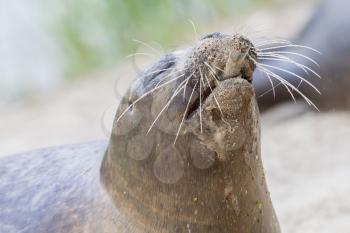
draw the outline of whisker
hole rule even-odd
[[[215,72],[211,66],[206,62],[203,63],[209,68],[209,71],[217,82],[219,82],[219,80],[216,74],[215,73]]]
[[[185,87],[187,86],[190,78],[195,74],[196,70],[195,71],[191,73],[187,79],[187,81],[185,85]],[[186,92],[186,87],[185,89],[184,87],[183,94],[183,100],[185,98]]]
[[[257,59],[262,60],[280,61],[290,63],[295,65],[300,68],[307,74],[309,74],[308,70],[314,74],[319,78],[321,78],[322,77],[318,74],[312,69],[300,63],[294,61],[294,60],[287,58],[289,57],[283,58],[273,56],[269,57],[260,57]]]
[[[137,39],[133,39],[134,42],[141,44],[147,47],[152,50],[158,54],[161,54],[161,51],[157,50],[159,49],[156,49],[147,43]]]
[[[224,123],[225,122],[229,127],[230,125],[224,118],[223,112],[219,103],[214,93],[213,94],[213,90],[208,79],[206,75],[204,75],[204,76],[209,87],[215,101],[219,109],[221,116],[221,117]]]
[[[311,106],[314,107],[318,112],[319,110],[315,104],[299,90],[294,86],[285,80],[280,76],[271,71],[266,68],[262,66],[258,62],[258,68],[270,73],[272,77],[273,77],[283,83],[281,84],[285,86],[287,85],[294,90],[300,95],[301,95],[304,100]],[[296,102],[294,96],[289,89],[288,87],[287,89],[291,95],[294,101]]]
[[[261,98],[262,97],[273,90],[272,88],[268,90],[258,96],[258,98]],[[299,89],[299,88],[303,81],[301,80],[296,88]],[[281,82],[276,85],[273,87],[275,88],[281,85],[282,83]],[[294,91],[293,89],[292,91]]]
[[[268,93],[272,91],[274,91],[274,89],[282,84],[281,82],[277,84],[268,90],[259,95],[258,98],[260,98],[267,94]],[[274,95],[274,100],[275,98],[275,93]],[[264,74],[269,75],[267,73]],[[264,71],[259,70],[262,72]]]
[[[297,62],[296,62],[288,57],[283,55],[271,55],[269,56],[262,56],[257,58],[260,60],[268,60],[277,61],[281,61],[293,64],[300,68],[307,74],[309,74],[307,70],[303,67],[305,66],[301,64]]]
[[[191,25],[193,29],[197,42],[198,41],[200,37],[199,36],[198,31],[197,33],[197,29],[194,23],[191,19],[188,19],[188,21]]]
[[[259,64],[257,64],[257,66],[261,71],[266,73],[267,74],[272,75],[270,76],[278,80],[287,90],[291,96],[294,102],[296,102],[296,100],[293,94],[289,88],[290,83],[286,81],[280,76],[276,74],[264,67],[263,67]]]
[[[288,44],[292,44],[291,42],[283,39],[275,39],[273,40],[268,40],[260,41],[255,43],[255,47],[259,48],[260,49],[259,47],[262,47],[268,45],[275,45],[273,44],[277,45],[280,44],[284,45]]]
[[[180,131],[182,127],[182,125],[186,116],[188,109],[189,106],[193,95],[196,87],[198,83],[198,80],[195,85],[194,86],[194,87],[190,96],[185,110],[183,115],[182,120],[179,127],[175,138],[174,143],[175,144],[180,132]]]
[[[258,69],[267,75],[267,77],[271,78],[270,75],[274,78],[281,82],[274,87],[273,83],[272,85],[272,89],[274,93],[274,99],[275,97],[275,87],[276,87],[281,84],[283,85],[291,96],[294,102],[296,102],[295,98],[293,94],[289,88],[286,84],[286,83],[290,84],[289,83],[285,81],[282,77],[274,73],[268,69],[264,67],[254,59],[250,56],[250,57],[256,65]],[[271,91],[271,89],[267,91],[267,92]],[[266,94],[264,93],[261,96]],[[271,81],[270,84],[272,81],[271,79]]]
[[[321,52],[315,49],[308,46],[299,45],[293,44],[288,44],[284,45],[276,46],[264,48],[259,48],[260,51],[273,50],[273,49],[286,48],[302,48],[310,50],[319,54],[321,54]]]
[[[273,82],[269,74],[265,72],[262,73],[265,73],[271,85],[273,93],[274,98],[274,100],[276,96],[275,93],[275,87]],[[258,64],[258,62],[252,57],[248,54],[249,58],[256,64]]]
[[[166,109],[170,104],[173,99],[181,92],[182,88],[186,88],[186,85],[183,84],[187,81],[186,80],[190,78],[189,76],[188,78],[182,81],[176,89],[171,97],[168,101],[163,107],[154,120],[150,126],[147,132],[147,134],[149,133],[161,115]]]
[[[155,86],[155,87],[159,87],[157,86],[159,85],[164,81],[165,81],[170,77],[172,76],[172,73],[170,73],[168,74],[163,77],[162,78]],[[181,73],[185,71],[185,69],[180,70],[176,71],[175,70],[175,74]],[[176,69],[175,67],[174,70]]]
[[[223,72],[224,72],[224,70],[220,68],[213,64],[211,65],[213,66],[217,69]]]
[[[273,82],[269,74],[267,72],[266,74],[267,76],[272,88],[274,99],[276,98],[275,87]]]
[[[300,80],[299,84],[298,84],[297,88],[298,90],[301,84],[302,84],[303,80]]]
[[[123,117],[126,112],[132,108],[135,104],[148,95],[152,93],[156,90],[164,86],[177,80],[185,75],[186,74],[181,74],[183,75],[180,75],[166,82],[161,85],[154,88],[149,91],[148,91],[142,95],[142,96],[137,99],[124,110],[121,115],[117,118],[116,122],[117,122]]]
[[[200,103],[199,110],[200,126],[200,131],[203,132],[202,117],[202,91],[203,75],[201,69],[199,69],[200,73],[200,78],[199,82],[200,86],[199,91],[200,92],[199,97]]]
[[[143,53],[139,52],[137,53],[133,53],[126,56],[126,58],[135,57],[133,56],[141,55],[151,57],[156,57],[154,54],[150,53]]]
[[[310,82],[301,76],[296,74],[293,72],[289,71],[285,69],[270,65],[262,64],[261,64],[262,66],[269,67],[273,69],[279,70],[286,73],[290,74],[300,79],[305,82],[310,86],[317,92],[320,94],[322,93]]]
[[[319,67],[321,66],[316,62],[316,61],[309,57],[305,55],[298,53],[286,51],[275,51],[273,52],[257,52],[257,55],[260,56],[267,55],[284,54],[289,54],[294,55],[305,58],[306,59],[310,61]]]

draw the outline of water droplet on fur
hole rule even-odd
[[[112,133],[118,135],[124,135],[128,133],[132,130],[136,128],[141,120],[143,115],[140,112],[137,107],[138,106],[134,106],[133,108],[128,111],[120,118],[118,122],[114,122],[113,130]],[[121,106],[120,109],[126,109],[128,106],[127,104],[123,104],[123,108]]]
[[[183,95],[182,91],[171,100],[173,94],[176,87],[177,83],[172,83],[166,86],[168,87],[154,93],[153,100],[151,108],[151,114],[153,119],[158,119],[155,123],[156,127],[160,130],[168,134],[175,135],[177,134],[180,125],[183,117],[183,115],[186,109],[189,97],[192,91],[191,87],[187,87],[184,99]],[[185,132],[182,127],[178,135],[183,135]],[[167,105],[171,98],[170,104],[166,108],[162,113],[163,108]]]
[[[173,184],[177,182],[184,174],[184,162],[180,154],[176,148],[172,145],[171,145],[167,147],[167,148],[160,152],[160,153],[156,159],[155,163],[153,168],[155,176],[162,182],[168,184]]]
[[[153,146],[154,142],[154,137],[150,136],[151,137],[147,137],[147,135],[142,134],[138,134],[130,139],[128,142],[127,147],[127,152],[130,157],[136,160],[143,160],[149,157],[149,156],[152,151]]]
[[[211,167],[214,164],[215,160],[215,152],[210,150],[203,145],[202,146],[198,140],[193,140],[191,144],[190,154],[194,166],[200,169],[207,169]]]

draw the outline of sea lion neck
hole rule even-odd
[[[112,199],[116,207],[144,232],[212,232],[267,232],[271,233],[279,232],[278,225],[267,190],[260,155],[259,115],[256,106],[254,95],[248,82],[242,79],[229,79],[224,82],[221,88],[217,87],[205,101],[202,114],[205,119],[201,135],[200,127],[195,120],[200,115],[197,110],[188,120],[186,128],[174,144],[174,136],[169,129],[163,129],[161,124],[157,126],[147,134],[148,125],[152,123],[153,119],[149,111],[152,106],[150,99],[144,99],[141,104],[135,106],[128,120],[133,122],[133,126],[117,123],[114,127],[110,142],[101,167],[101,181]],[[226,124],[221,122],[212,115],[216,112],[214,107],[216,100],[222,105]],[[232,107],[232,97],[237,97],[236,107]],[[223,134],[218,136],[215,128],[220,129]],[[228,144],[231,139],[233,144],[237,143],[236,147]],[[215,140],[212,144],[208,143],[211,137]],[[121,106],[126,103],[128,99],[124,99]],[[124,108],[120,108],[117,114],[121,112]],[[233,126],[233,122],[241,122]],[[215,102],[213,94],[217,96]],[[244,95],[245,91],[250,94]]]

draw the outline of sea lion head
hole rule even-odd
[[[148,127],[147,133],[158,129],[167,133],[175,136],[173,142],[177,140],[179,135],[184,135],[191,127],[196,122],[188,120],[193,116],[197,109],[203,110],[204,102],[212,93],[218,87],[223,87],[221,82],[231,79],[242,79],[251,83],[253,72],[255,68],[256,51],[252,43],[247,39],[239,34],[229,35],[218,33],[213,33],[204,37],[189,49],[174,52],[166,55],[159,61],[148,69],[134,82],[129,91],[124,97],[117,114],[115,126],[120,126],[118,130],[114,126],[114,133],[123,134],[136,127],[143,117],[142,123],[144,127]],[[212,111],[219,110],[221,117],[224,113],[218,103],[216,97],[217,93],[212,101],[215,101],[218,109]],[[251,86],[246,83],[246,87],[251,90],[246,92],[253,94]],[[235,107],[231,106],[232,108],[225,109],[225,111],[233,111]]]
[[[251,103],[254,98],[254,92],[251,85],[255,64],[257,54],[253,45],[248,39],[239,34],[227,35],[220,33],[212,33],[202,38],[192,49],[187,52],[186,58],[184,65],[187,75],[193,74],[194,78],[191,81],[191,87],[194,87],[194,82],[200,83],[201,93],[198,94],[198,89],[194,93],[191,107],[189,110],[186,126],[209,148],[223,155],[225,151],[237,149],[243,144],[246,132],[248,128],[246,124],[249,110],[243,108],[252,108]],[[201,95],[203,101],[199,101]]]
[[[250,42],[242,36],[215,33],[205,37],[192,47],[184,51],[175,52],[164,56],[159,62],[149,68],[133,84],[124,97],[118,108],[109,145],[101,167],[101,180],[118,209],[142,228],[154,232],[185,232],[190,230],[197,232],[252,232],[268,223],[267,219],[271,217],[271,204],[267,195],[260,157],[260,138],[259,117],[253,89],[251,83],[254,64],[251,60],[255,55],[254,48]],[[256,200],[263,203],[263,209],[256,209]],[[241,208],[250,212],[240,214]]]

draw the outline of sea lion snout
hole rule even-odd
[[[201,133],[204,125],[210,125],[211,132],[207,132],[209,138],[213,138],[221,149],[229,149],[239,147],[240,143],[233,145],[224,142],[234,129],[234,122],[228,124],[225,119],[231,119],[233,115],[237,118],[245,110],[236,107],[242,105],[254,95],[250,84],[255,66],[253,61],[256,56],[255,48],[249,40],[239,34],[229,35],[215,33],[202,39],[194,46],[185,52],[168,55],[158,62],[156,67],[151,67],[132,86],[127,98],[122,101],[127,107],[117,118],[116,123],[132,109],[142,109],[142,119],[136,123],[143,122],[145,132],[149,132],[153,129],[157,129],[174,136],[174,143],[182,135],[188,134],[193,125],[201,125]],[[202,110],[209,115],[199,116]],[[198,123],[192,123],[194,119],[198,119]],[[232,83],[231,79],[239,80]]]
[[[246,80],[242,78],[235,78],[222,81],[219,86],[215,88],[205,101],[202,108],[202,112],[198,109],[188,121],[190,130],[210,149],[217,152],[218,155],[223,154],[228,151],[232,151],[240,149],[244,144],[249,133],[254,124],[252,120],[258,112],[255,106],[255,97],[252,85]],[[203,118],[201,125],[199,118]]]
[[[255,49],[252,43],[248,40],[241,37],[237,43],[241,45],[240,46],[232,48],[227,59],[224,70],[223,75],[224,79],[240,76],[252,83],[253,73],[255,68],[255,64],[252,59],[256,59],[256,54]]]
[[[254,61],[257,56],[255,47],[249,40],[240,34],[228,35],[220,33],[214,33],[205,37],[200,41],[198,46],[196,46],[192,52],[193,54],[190,58],[191,63],[195,63],[195,66],[205,70],[209,68],[211,73],[215,74],[220,81],[240,76],[245,79],[251,82],[254,69],[255,69],[255,65]],[[202,67],[201,63],[205,63]]]

